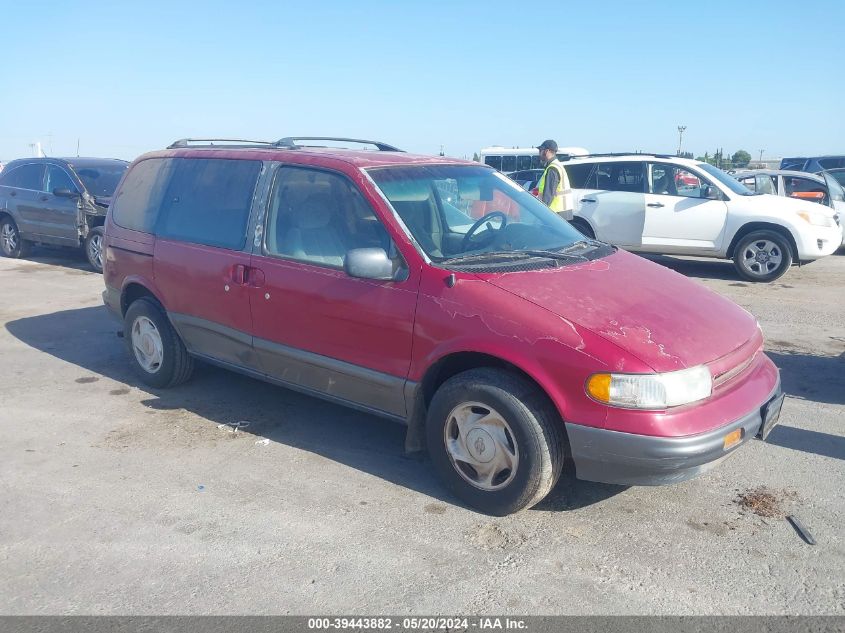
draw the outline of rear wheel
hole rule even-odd
[[[124,338],[129,348],[136,371],[143,382],[153,387],[161,388],[172,387],[187,381],[193,370],[193,359],[188,353],[182,341],[170,323],[160,305],[150,298],[141,298],[132,303],[126,313],[124,321]]]
[[[21,237],[17,226],[13,219],[6,217],[0,223],[0,250],[4,257],[17,259],[28,255],[31,249],[31,243]]]
[[[436,391],[429,408],[426,427],[427,447],[434,466],[443,483],[461,500],[487,514],[502,516],[533,506],[547,495],[559,477],[564,459],[562,423],[552,405],[541,391],[527,380],[511,372],[490,368],[468,370],[451,378]]]
[[[103,258],[104,254],[103,245],[104,228],[101,226],[91,228],[86,238],[84,244],[85,253],[88,261],[96,272],[103,273]]]
[[[752,232],[741,238],[735,249],[733,259],[735,267],[740,276],[747,280],[757,282],[770,282],[780,277],[787,272],[792,263],[792,252],[790,242],[780,233],[765,230]]]

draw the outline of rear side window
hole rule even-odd
[[[827,158],[822,158],[817,161],[824,169],[831,169],[845,166],[845,157],[831,157]]]
[[[496,169],[501,171],[502,165],[502,156],[498,155],[494,155],[490,156],[486,156],[484,160],[485,164],[490,166]]]
[[[37,191],[42,190],[45,168],[44,164],[30,164],[17,167],[4,174],[0,184],[11,187],[26,189]]]
[[[167,187],[161,209],[161,216],[157,225],[157,234],[162,237],[235,250],[243,248],[253,195],[261,167],[261,161],[222,159],[188,159],[175,159],[170,181]]]
[[[597,188],[615,191],[622,191],[640,193],[645,192],[644,163],[640,162],[614,162],[602,164],[598,172],[599,180]]]
[[[150,233],[154,232],[159,210],[172,165],[172,159],[149,159],[136,164],[129,172],[112,205],[112,217],[114,222],[123,228]]]

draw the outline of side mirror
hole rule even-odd
[[[703,198],[711,200],[721,200],[722,198],[720,191],[716,187],[712,185],[705,185],[703,193]]]
[[[80,197],[80,193],[64,188],[58,188],[53,190],[53,195],[57,197],[70,198],[76,198]]]
[[[357,248],[348,251],[344,261],[344,269],[347,275],[358,278],[389,281],[395,279],[394,265],[383,248]]]

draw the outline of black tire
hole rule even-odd
[[[96,272],[103,273],[103,259],[105,254],[103,248],[103,244],[104,228],[101,226],[91,228],[84,242],[84,249],[86,257],[89,263]]]
[[[31,251],[31,243],[21,237],[18,227],[12,218],[8,217],[4,217],[0,223],[0,252],[4,257],[16,259],[26,257]]]
[[[146,384],[156,388],[166,388],[178,385],[188,380],[193,372],[194,360],[187,351],[182,341],[168,320],[160,304],[150,298],[140,298],[131,304],[125,315],[124,322],[124,335],[133,365],[141,380]],[[133,328],[139,319],[147,319],[154,325],[160,338],[162,355],[160,363],[150,369],[142,365],[133,343]]]
[[[793,260],[791,244],[787,238],[778,232],[766,230],[752,232],[742,237],[737,244],[733,256],[733,262],[739,276],[748,281],[765,283],[773,281],[784,275],[789,269]],[[777,263],[773,262],[773,258],[777,258]]]
[[[492,368],[478,368],[455,375],[440,386],[430,403],[426,425],[427,448],[436,472],[447,488],[464,502],[486,514],[504,516],[537,504],[550,492],[559,478],[564,460],[565,432],[557,412],[546,396],[534,384],[514,373]],[[452,459],[446,445],[447,430],[454,426],[452,413],[469,404],[477,403],[495,410],[507,423],[509,432],[505,436],[516,448],[518,459],[514,471],[503,471],[505,480],[499,489],[481,489],[467,480],[475,471],[465,463],[460,466]],[[484,442],[480,449],[484,453]]]
[[[568,222],[580,232],[587,237],[591,239],[595,239],[596,237],[594,232],[587,221],[581,218],[575,218]]]

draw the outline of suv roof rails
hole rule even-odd
[[[324,141],[345,142],[369,145],[373,145],[380,151],[402,152],[402,150],[383,142],[369,140],[339,137],[286,137],[277,141],[274,145],[291,149],[297,149],[308,146],[298,143],[298,141]],[[320,146],[310,146],[314,148]]]
[[[189,147],[193,144],[205,146],[217,146],[216,143],[222,146],[231,147],[266,146],[272,146],[273,142],[265,141],[238,139],[216,138],[183,138],[175,141],[168,146],[167,149],[185,148]]]
[[[640,156],[648,156],[667,159],[672,158],[683,158],[679,156],[667,154],[662,154],[647,152],[617,152],[613,153],[595,153],[571,156],[570,158],[604,157]]]

